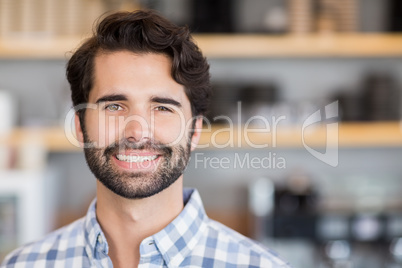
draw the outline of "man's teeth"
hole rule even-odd
[[[121,161],[130,162],[141,163],[139,162],[150,161],[155,160],[157,157],[157,155],[147,156],[139,156],[125,155],[119,154],[115,157]]]

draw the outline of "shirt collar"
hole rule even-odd
[[[159,250],[168,266],[177,267],[194,248],[202,236],[207,227],[206,221],[207,217],[198,191],[194,189],[184,189],[183,195],[185,207],[182,211],[169,225],[159,232],[152,236],[156,246]],[[142,246],[147,243],[141,243],[140,250]]]
[[[86,250],[89,257],[92,258],[92,257],[99,258],[99,251],[103,252],[106,255],[108,252],[108,245],[106,241],[105,235],[104,235],[98,222],[96,216],[96,197],[91,203],[85,218],[85,230]]]
[[[184,189],[183,194],[184,207],[181,213],[167,226],[162,230],[154,235],[143,240],[140,246],[140,253],[142,257],[152,253],[154,250],[158,250],[163,257],[168,266],[177,267],[194,248],[201,237],[204,231],[207,227],[206,223],[207,217],[199,194],[196,189]],[[99,254],[100,251],[104,252],[103,256],[106,256],[108,252],[108,245],[105,237],[96,218],[96,197],[90,205],[85,218],[85,227],[86,250],[89,257],[102,258]]]

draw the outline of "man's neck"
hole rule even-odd
[[[139,251],[140,243],[146,238],[160,231],[179,215],[183,208],[182,177],[181,177],[169,187],[161,192],[149,198],[131,200],[119,196],[113,193],[97,180],[97,200],[96,211],[97,219],[106,237],[109,247],[109,255],[112,260],[114,267],[137,267],[139,260]]]

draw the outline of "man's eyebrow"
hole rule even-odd
[[[125,95],[121,94],[113,94],[109,95],[106,95],[98,99],[97,98],[96,104],[102,103],[102,102],[119,101],[127,101],[128,99]]]
[[[182,106],[181,103],[176,100],[173,99],[168,97],[156,97],[156,96],[151,98],[151,102],[165,104],[170,104],[175,106],[179,108],[183,107]]]

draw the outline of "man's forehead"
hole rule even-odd
[[[95,65],[98,60],[103,60],[106,58],[112,59],[118,57],[143,57],[150,56],[150,57],[162,59],[168,63],[170,68],[172,65],[172,57],[169,55],[165,53],[161,52],[153,52],[143,51],[145,52],[139,51],[133,51],[126,49],[113,50],[99,49],[96,53],[94,57],[94,59]]]
[[[147,95],[148,100],[154,97],[161,98],[172,98],[181,103],[189,101],[184,86],[176,82],[171,75],[171,66],[172,62],[170,57],[161,53],[136,53],[125,50],[120,51],[103,51],[96,55],[94,65],[94,84],[90,94],[91,103],[106,95],[125,95],[127,100],[130,99],[130,94],[135,93],[136,95],[141,94]],[[134,79],[130,80],[131,84],[127,87],[119,85],[122,81],[118,78],[126,79],[127,76],[124,75],[118,70],[130,72],[138,79]],[[133,57],[130,66],[132,70],[126,70],[125,65],[131,60],[127,57]],[[136,87],[137,82],[139,84],[147,84],[147,87]],[[144,72],[145,76],[137,75]],[[106,77],[111,79],[106,81]],[[145,67],[149,69],[144,71]],[[150,62],[148,66],[143,66],[148,64]]]

